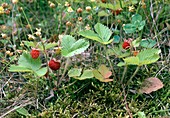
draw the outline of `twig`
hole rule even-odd
[[[123,83],[122,86],[123,90],[125,105],[126,103],[126,109],[128,113],[130,118],[134,118],[132,116],[132,114],[129,108],[126,98],[127,94],[126,96],[124,85],[123,87]]]

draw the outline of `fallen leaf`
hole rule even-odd
[[[157,90],[162,88],[164,86],[162,82],[157,78],[153,77],[151,77],[146,79],[145,79],[143,83],[142,82],[142,86],[139,90],[140,93],[144,93],[149,94],[154,91],[158,91]]]

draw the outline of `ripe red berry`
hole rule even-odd
[[[106,3],[108,1],[106,0],[101,0],[102,3]]]
[[[54,70],[58,70],[60,67],[60,62],[56,61],[55,59],[51,59],[49,62],[49,64],[48,64],[51,69]]]
[[[124,41],[122,45],[122,48],[125,49],[129,49],[130,47],[130,43],[126,41]]]
[[[37,59],[39,57],[40,53],[41,52],[37,49],[32,49],[30,53],[32,58],[35,59]]]

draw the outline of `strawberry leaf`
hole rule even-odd
[[[101,73],[97,70],[93,70],[94,77],[100,81],[103,82],[110,82],[114,80],[112,79],[108,79],[103,77]]]
[[[105,44],[110,43],[110,41],[113,41],[113,39],[109,41],[109,40],[112,34],[111,30],[107,27],[100,23],[97,23],[94,27],[96,32],[97,32],[99,37],[101,38],[103,43]]]
[[[110,77],[112,74],[111,70],[110,72],[109,70],[106,66],[102,64],[99,68],[98,70],[102,75],[105,79]]]
[[[27,67],[20,66],[12,65],[11,65],[8,71],[13,72],[32,72],[32,70],[27,68]]]
[[[73,68],[69,70],[68,75],[70,77],[79,77],[81,74],[82,69],[74,68]]]
[[[75,38],[69,35],[65,35],[62,40],[61,45],[62,46],[61,53],[64,57],[70,57],[81,53],[85,51],[89,46],[89,42],[84,40],[85,39],[81,39],[77,41],[74,39]]]
[[[23,53],[20,57],[18,61],[19,66],[25,67],[34,71],[38,70],[38,68],[39,70],[41,66],[41,62],[40,58],[34,59],[33,59],[29,53]]]
[[[82,75],[76,79],[78,79],[81,80],[93,78],[94,76],[92,70],[84,70]]]
[[[40,77],[43,76],[47,73],[47,67],[43,67],[45,68],[41,68],[38,70],[34,72]]]
[[[110,43],[114,40],[113,39],[109,40],[112,34],[111,30],[107,27],[100,23],[97,23],[94,27],[96,32],[98,33],[95,33],[95,32],[91,30],[87,30],[79,32],[79,34],[86,38],[94,40],[99,42],[105,45]]]

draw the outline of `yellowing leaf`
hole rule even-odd
[[[112,74],[111,70],[110,72],[109,70],[106,66],[102,64],[99,68],[98,70],[102,75],[104,78],[109,78]]]
[[[102,82],[110,82],[114,80],[112,79],[105,78],[101,75],[103,74],[100,74],[98,70],[93,70],[93,74],[95,78]]]

